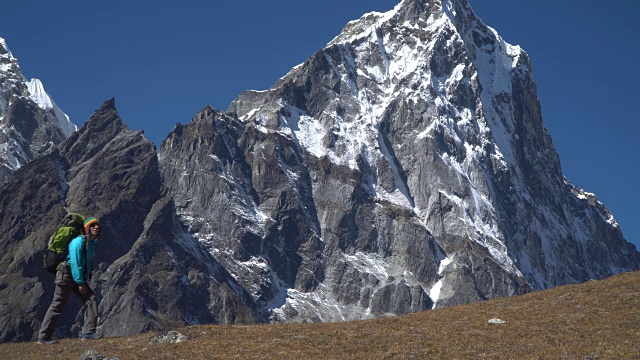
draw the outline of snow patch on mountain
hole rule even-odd
[[[320,285],[319,289],[315,291],[306,293],[298,291],[294,289],[286,289],[286,297],[282,306],[271,310],[271,317],[273,322],[288,321],[287,313],[293,310],[297,313],[303,313],[307,314],[308,318],[314,321],[327,322],[345,321],[357,318],[355,314],[362,313],[363,308],[354,306],[347,306],[337,303],[331,293],[324,285]]]
[[[29,98],[35,102],[39,107],[45,110],[48,110],[53,113],[53,116],[57,122],[58,127],[63,131],[64,135],[68,138],[73,132],[77,131],[77,126],[71,122],[67,114],[61,111],[45,90],[42,82],[38,79],[32,79],[26,83],[30,94]]]
[[[229,205],[231,211],[240,217],[249,220],[248,230],[259,236],[264,236],[266,221],[271,218],[263,213],[245,187],[243,180],[236,177],[230,167],[229,163],[223,163],[216,155],[208,155],[216,161],[220,174],[220,178],[224,179],[227,184],[230,191],[230,197],[234,201]],[[188,176],[188,174],[183,175]]]
[[[446,267],[453,262],[453,258],[449,257],[441,260],[439,265],[438,274],[441,278],[433,285],[429,292],[429,296],[433,303],[432,309],[436,309],[436,304],[439,298],[440,298],[440,294],[444,280],[443,277]]]
[[[19,169],[24,161],[20,159],[24,159],[24,154],[17,154],[12,151],[15,148],[9,143],[5,143],[0,145],[0,159],[2,160],[2,164],[7,167],[12,171]]]
[[[43,85],[39,79],[32,79],[26,83],[29,89],[30,97],[37,105],[43,109],[53,109],[53,104],[51,99],[46,92]]]
[[[388,264],[379,256],[368,254],[361,252],[357,252],[352,255],[344,254],[345,261],[350,264],[362,273],[366,273],[372,275],[379,280],[383,282],[386,281],[389,276],[388,268]]]
[[[335,296],[325,284],[321,283],[316,290],[309,292],[303,292],[293,289],[288,289],[281,283],[280,295],[272,302],[280,306],[270,306],[272,321],[286,321],[291,310],[298,314],[305,314],[306,318],[315,321],[330,322],[337,321],[360,320],[377,316],[370,307],[366,307],[359,303],[346,305],[335,300]],[[378,290],[392,282],[398,284],[403,284],[410,287],[415,286],[422,286],[416,279],[414,275],[402,266],[394,264],[392,260],[383,258],[379,255],[358,251],[353,254],[342,253],[342,260],[346,267],[355,269],[363,278],[376,279],[372,284],[370,291],[373,295]],[[441,268],[445,267],[448,260],[443,257]]]
[[[13,56],[4,38],[0,37],[0,72],[7,72],[13,68],[13,66],[17,65],[17,61]]]
[[[26,141],[19,132],[17,132],[14,126],[8,127],[0,124],[0,130],[7,141],[0,145],[0,163],[8,168],[12,171],[15,171],[25,164],[30,160],[29,156],[23,151],[22,146],[17,142],[19,141],[25,143]]]

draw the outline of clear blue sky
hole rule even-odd
[[[20,0],[3,2],[0,6],[0,37],[4,37],[27,78],[39,78],[58,105],[79,127],[107,99],[114,97],[121,116],[131,129],[143,129],[150,140],[159,145],[177,122],[188,123],[193,115],[208,104],[223,110],[240,91],[251,89],[264,90],[335,37],[346,23],[370,11],[388,11],[400,0],[330,0],[316,1],[284,0],[207,1],[203,0],[163,1],[159,0],[63,1]],[[597,196],[611,211],[628,239],[640,248],[638,142],[640,123],[637,107],[640,102],[640,68],[637,64],[640,53],[640,2],[628,0],[597,1],[593,0],[469,0],[478,15],[508,42],[522,47],[531,57],[545,124],[550,132],[560,156],[564,174],[573,183]]]

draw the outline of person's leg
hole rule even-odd
[[[84,321],[84,325],[82,329],[82,337],[86,337],[95,334],[97,325],[98,313],[97,308],[98,306],[96,297],[93,291],[90,287],[87,287],[88,292],[84,295],[80,295],[84,303],[85,308]]]
[[[75,285],[71,276],[69,268],[65,266],[61,266],[56,273],[54,295],[51,303],[43,320],[39,333],[38,340],[51,340],[54,332],[56,322],[61,314]]]

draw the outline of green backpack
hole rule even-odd
[[[71,213],[66,214],[57,230],[51,237],[45,250],[44,261],[44,268],[54,274],[57,272],[57,268],[60,263],[66,260],[68,253],[68,246],[70,241],[79,235],[84,234],[84,228],[83,227],[85,218],[79,214]]]

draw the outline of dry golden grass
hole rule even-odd
[[[0,344],[0,359],[77,359],[89,349],[95,349],[99,354],[124,360],[131,359],[409,359],[618,359],[640,359],[640,271],[618,275],[602,281],[595,281],[507,298],[413,314],[401,317],[341,323],[234,326],[225,325],[193,326],[176,330],[188,336],[190,340],[184,343],[148,345],[149,340],[156,334],[144,334],[123,338],[109,338],[88,342],[68,338],[55,345],[40,345],[33,343]],[[505,320],[506,325],[490,325],[487,321],[493,317]]]

